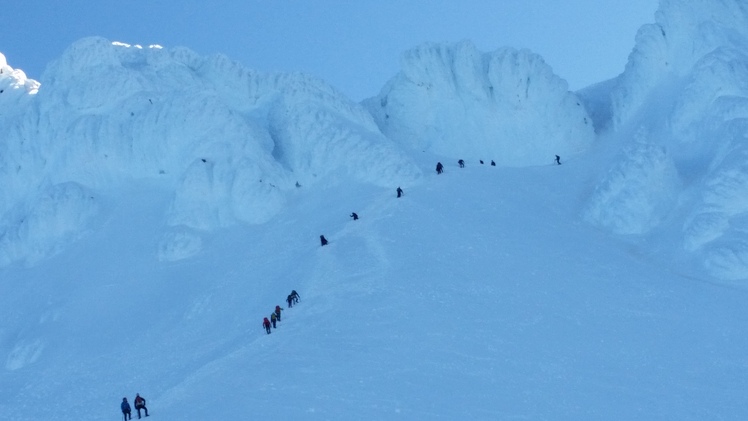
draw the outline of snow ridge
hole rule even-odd
[[[42,206],[46,187],[74,183],[93,191],[144,178],[160,180],[166,195],[174,195],[170,206],[164,210],[168,240],[240,223],[257,224],[268,220],[279,211],[296,186],[353,179],[387,187],[417,182],[421,172],[397,146],[380,133],[368,112],[320,80],[300,74],[262,74],[246,69],[222,55],[205,58],[185,48],[165,49],[155,45],[145,48],[94,37],[77,41],[44,72],[41,91],[31,100],[17,101],[17,108],[23,108],[22,122],[13,125],[4,146],[1,183],[12,187],[4,193],[0,214],[10,213],[11,208],[26,209],[27,214],[54,214],[55,209],[35,210],[34,206]],[[7,223],[0,227],[5,262],[19,259],[18,244],[31,241]],[[52,236],[34,241],[57,243],[63,239]],[[166,242],[159,250],[177,250],[185,247],[172,247]],[[45,250],[57,250],[57,245],[39,246]],[[15,219],[25,218],[15,210]]]

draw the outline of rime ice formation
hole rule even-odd
[[[65,245],[79,238],[94,226],[95,218],[99,215],[100,206],[95,194],[86,188],[74,182],[43,186],[33,197],[33,201],[20,204],[17,209],[6,213],[0,221],[4,230],[0,239],[0,267],[21,259],[30,265],[60,251]]]
[[[401,71],[385,85],[379,95],[356,105],[321,80],[299,74],[269,74],[250,71],[222,56],[202,57],[187,49],[132,46],[92,37],[75,43],[43,74],[40,85],[0,60],[0,119],[3,139],[0,152],[0,265],[38,262],[98,228],[111,215],[120,191],[136,191],[139,184],[162,190],[163,203],[153,205],[165,221],[152,250],[159,260],[174,261],[196,255],[204,248],[204,233],[239,224],[263,224],[279,214],[298,192],[297,183],[307,188],[353,182],[384,187],[415,185],[424,180],[413,151],[469,161],[494,160],[501,166],[523,167],[553,163],[553,155],[573,156],[593,180],[578,205],[583,220],[613,233],[641,239],[709,276],[721,280],[748,280],[748,165],[748,6],[736,1],[662,0],[654,23],[642,26],[623,74],[574,94],[537,54],[506,48],[483,54],[469,42],[421,45],[401,55]]]
[[[468,45],[422,47],[407,54],[409,67],[368,104],[394,141],[385,137],[366,108],[347,100],[321,81],[301,75],[255,73],[219,56],[206,58],[182,48],[138,47],[96,38],[76,42],[43,76],[41,85],[3,69],[0,99],[0,420],[115,419],[122,397],[142,393],[158,421],[190,417],[207,420],[268,419],[431,419],[654,419],[701,420],[748,419],[746,395],[748,332],[745,289],[748,278],[748,73],[743,6],[728,1],[663,2],[657,20],[667,24],[668,44],[655,43],[658,31],[643,32],[624,76],[597,84],[576,95],[595,124],[596,138],[576,145],[583,151],[560,165],[529,165],[537,155],[573,153],[572,144],[555,138],[543,142],[494,140],[481,127],[522,138],[549,130],[548,123],[593,136],[574,97],[536,56],[507,49],[484,56]],[[303,300],[283,313],[283,323],[267,335],[260,322],[294,288]],[[470,147],[487,161],[496,150],[517,157],[516,167],[480,166],[465,153]],[[681,45],[667,54],[675,75],[648,79],[663,62],[649,45]],[[449,141],[459,127],[472,136]],[[441,176],[432,172],[437,159],[447,168]],[[382,111],[398,111],[395,127]],[[396,185],[406,186],[404,197],[395,198]],[[504,98],[485,97],[490,86]],[[715,48],[687,48],[714,41]],[[444,152],[444,158],[412,147]],[[320,233],[331,241],[320,248]]]
[[[692,82],[692,70],[711,56],[725,50],[745,50],[745,41],[748,36],[748,6],[745,2],[733,0],[710,1],[706,0],[661,0],[656,16],[655,23],[642,26],[636,37],[636,44],[630,56],[618,88],[613,93],[616,126],[621,126],[636,116],[647,102],[655,100],[657,95],[661,93],[672,95],[683,89]]]
[[[676,192],[680,183],[674,165],[662,148],[646,143],[637,143],[625,149],[623,158],[611,169],[604,182],[599,185],[587,207],[585,217],[620,234],[643,234],[659,224],[667,215],[677,197]]]
[[[621,140],[637,132],[637,143],[650,143],[643,150],[655,153],[643,162],[641,154],[619,154],[620,163],[604,177],[589,202],[584,214],[590,222],[624,234],[646,234],[671,212],[670,224],[683,236],[667,247],[674,251],[683,249],[711,275],[720,279],[735,280],[748,278],[748,166],[745,161],[748,156],[748,4],[736,1],[701,1],[662,0],[654,24],[646,25],[640,30],[626,68],[611,91],[612,124]],[[631,202],[640,202],[633,213]],[[630,168],[621,174],[620,168]]]
[[[168,226],[158,254],[169,261],[200,250],[196,232],[241,223],[263,223],[278,212],[299,181],[305,187],[317,182],[349,179],[388,187],[416,182],[421,172],[390,140],[383,136],[367,111],[319,80],[299,74],[261,74],[244,68],[222,56],[202,57],[184,48],[165,49],[158,46],[143,47],[111,42],[102,38],[87,38],[73,44],[43,75],[41,90],[31,99],[19,96],[5,100],[3,109],[18,109],[14,124],[3,124],[6,134],[2,145],[0,182],[4,187],[0,199],[0,265],[19,260],[29,263],[88,229],[88,220],[100,208],[87,190],[108,190],[121,183],[144,178],[158,179],[173,202],[164,211]],[[24,79],[18,71],[0,77],[0,86],[27,87],[26,92],[34,92],[39,84]],[[65,206],[56,206],[43,198],[63,191]],[[43,226],[65,226],[46,238],[40,237]]]
[[[26,94],[32,95],[38,92],[40,83],[32,79],[28,79],[23,71],[19,69],[14,69],[8,65],[6,57],[0,52],[0,92],[0,101],[8,101],[10,96],[12,98]],[[7,112],[7,110],[2,111]]]
[[[426,44],[406,52],[401,57],[401,71],[382,90],[378,96],[365,101],[383,132],[394,140],[415,150],[425,150],[452,157],[494,159],[498,164],[506,166],[525,166],[551,163],[555,154],[566,156],[578,153],[591,144],[594,134],[591,120],[577,97],[569,91],[566,82],[555,75],[542,58],[526,50],[503,49],[490,53],[481,53],[468,41],[452,45]]]

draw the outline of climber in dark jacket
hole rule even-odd
[[[123,398],[123,400],[121,404],[121,408],[123,415],[125,421],[131,420],[131,408],[126,398]]]
[[[264,318],[263,322],[263,326],[265,329],[267,334],[270,334],[271,332],[271,324],[268,318]]]
[[[276,315],[278,321],[280,322],[281,320],[281,312],[283,309],[279,306],[277,305],[274,312]]]

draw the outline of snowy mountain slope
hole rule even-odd
[[[742,2],[689,2],[673,0],[661,2],[655,24],[642,26],[626,69],[610,89],[611,122],[601,124],[615,129],[604,134],[618,149],[616,160],[603,175],[583,214],[592,223],[620,234],[648,235],[655,248],[670,247],[673,256],[685,250],[701,265],[700,274],[730,282],[748,279],[747,238],[743,221],[748,208],[745,203],[746,181],[745,155],[748,101],[748,9]],[[657,238],[660,224],[678,228],[676,238]],[[588,103],[593,92],[581,95]],[[606,100],[596,97],[597,103],[604,104]]]
[[[741,419],[748,411],[741,398],[745,393],[745,293],[681,277],[650,256],[639,254],[589,226],[573,221],[582,200],[588,163],[518,169],[481,166],[470,160],[464,170],[449,162],[443,175],[431,175],[396,200],[394,191],[366,184],[343,183],[325,188],[296,190],[275,223],[242,226],[205,235],[206,246],[192,259],[170,263],[156,260],[147,248],[157,242],[165,196],[148,182],[126,190],[111,210],[113,217],[100,230],[33,268],[2,268],[0,312],[4,320],[0,348],[7,357],[0,383],[0,411],[22,421],[48,419],[63,411],[77,419],[116,419],[121,396],[145,395],[153,416],[170,420],[188,415],[207,419],[278,418],[311,419],[612,419]],[[267,336],[259,323],[293,288],[301,292],[301,304],[285,311],[279,327]],[[418,165],[427,170],[437,157],[423,155]],[[331,239],[327,247],[318,246],[319,233]],[[359,222],[346,217],[352,210],[360,214]]]
[[[75,44],[43,75],[41,87],[3,97],[0,184],[0,418],[28,421],[49,420],[64,414],[86,420],[115,419],[122,396],[145,395],[155,417],[323,419],[745,419],[746,369],[745,215],[743,161],[745,74],[742,29],[728,29],[742,20],[740,4],[663,1],[658,18],[673,34],[702,34],[719,49],[689,49],[685,36],[670,40],[678,71],[664,76],[645,29],[625,74],[575,96],[538,56],[509,49],[483,55],[468,44],[422,46],[406,54],[404,69],[367,108],[351,102],[323,82],[300,74],[258,74],[221,57],[202,58],[186,49],[142,48],[91,37]],[[285,312],[280,327],[266,336],[259,323],[293,288],[301,292],[302,304]],[[555,152],[565,158],[562,166],[549,164]],[[445,163],[445,174],[433,174],[435,161]],[[478,158],[497,160],[499,167],[477,164]],[[699,13],[712,23],[692,25]],[[404,198],[394,198],[398,184],[405,188]],[[509,133],[529,140],[508,143]],[[492,86],[505,96],[486,96]],[[318,246],[323,233],[331,244]]]
[[[379,95],[364,102],[385,134],[401,144],[416,150],[424,150],[454,158],[493,159],[500,165],[522,166],[551,163],[555,154],[567,156],[579,153],[591,144],[594,136],[592,122],[578,98],[568,90],[566,82],[555,75],[542,58],[528,51],[506,48],[490,53],[480,53],[471,42],[465,41],[453,45],[425,44],[404,53],[401,58],[401,71],[384,87]]]
[[[420,174],[407,156],[381,134],[368,113],[321,81],[302,75],[257,74],[220,56],[204,58],[182,47],[170,50],[155,46],[143,48],[91,37],[73,44],[42,76],[42,87],[32,100],[17,101],[10,106],[25,107],[21,124],[15,125],[3,143],[7,151],[1,183],[17,188],[7,190],[0,211],[4,215],[0,235],[0,265],[20,261],[31,264],[36,260],[25,251],[31,241],[40,247],[39,256],[49,255],[81,235],[89,225],[86,216],[93,213],[86,204],[96,191],[136,178],[159,178],[173,187],[166,193],[175,197],[164,212],[171,229],[165,233],[164,259],[175,260],[199,250],[199,231],[245,223],[263,223],[278,213],[297,184],[304,186],[345,177],[382,186],[407,185],[418,181]],[[70,208],[81,208],[80,214],[68,214],[53,207],[43,207],[46,198],[70,184],[84,192]],[[45,215],[34,223],[66,226],[65,236],[49,237],[50,245],[26,237],[28,221],[36,215]],[[187,238],[192,246],[185,248],[169,242]]]

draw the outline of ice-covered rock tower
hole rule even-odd
[[[383,132],[396,141],[414,150],[427,150],[440,155],[470,159],[494,159],[499,165],[516,166],[551,164],[555,154],[566,156],[580,152],[590,145],[594,136],[592,122],[576,95],[568,91],[568,84],[556,75],[541,57],[528,51],[504,48],[491,53],[482,53],[470,42],[464,41],[453,45],[437,44],[425,44],[404,53],[401,58],[401,70],[382,90],[378,96],[365,101]]]
[[[674,251],[684,250],[687,262],[699,262],[709,275],[725,280],[748,280],[748,119],[748,4],[742,1],[662,0],[654,23],[641,27],[624,73],[618,79],[611,93],[612,125],[626,144],[618,162],[599,185],[588,204],[585,215],[591,222],[622,234],[655,234],[657,229],[670,229],[682,232],[682,243],[664,246]]]
[[[0,177],[0,252],[0,266],[20,260],[28,264],[49,255],[90,230],[102,211],[101,198],[114,193],[120,185],[146,179],[163,187],[164,194],[173,198],[164,213],[169,228],[160,247],[162,259],[177,259],[198,251],[200,232],[241,223],[262,223],[274,217],[297,184],[308,186],[320,181],[351,180],[389,187],[416,181],[421,172],[397,146],[382,134],[367,111],[318,79],[300,74],[262,74],[247,69],[221,55],[202,57],[187,49],[133,46],[100,38],[86,38],[75,43],[44,72],[38,94],[29,100],[28,95],[0,95],[2,111],[14,110],[14,121],[4,120]],[[4,75],[11,68],[1,61],[0,87],[27,87],[26,92],[35,92],[39,86],[16,72]]]

